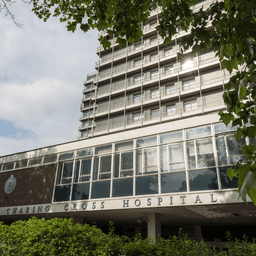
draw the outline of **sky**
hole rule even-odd
[[[97,29],[85,33],[79,30],[74,32],[67,31],[66,23],[60,23],[59,18],[52,17],[46,22],[38,18],[32,11],[32,5],[17,0],[10,8],[11,12],[15,15],[15,20],[23,25],[22,28],[17,27],[9,16],[4,17],[5,12],[0,12],[0,156],[2,156],[76,140],[79,134],[78,130],[83,86],[87,74],[95,71],[95,63],[98,59],[96,49],[99,45]]]

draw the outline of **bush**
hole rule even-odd
[[[215,248],[211,248],[203,239],[199,242],[189,240],[180,227],[178,236],[169,237],[169,239],[164,239],[158,236],[155,244],[150,238],[142,239],[141,234],[135,235],[133,239],[124,236],[120,237],[114,233],[113,221],[109,223],[109,233],[105,234],[98,228],[94,226],[77,224],[73,225],[73,219],[54,218],[50,220],[40,219],[33,217],[27,221],[20,220],[8,226],[0,222],[0,255],[41,256],[47,255],[66,256],[131,256],[187,256],[237,256],[256,255],[255,239],[253,245],[246,244],[247,240],[244,234],[244,240],[245,244],[241,245],[237,245],[238,239],[236,241],[236,246],[227,244],[227,252],[220,250],[218,253]],[[227,232],[228,241],[230,241],[231,234]]]

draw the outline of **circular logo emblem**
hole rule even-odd
[[[7,179],[6,183],[5,184],[4,189],[5,193],[9,194],[15,189],[16,183],[16,179],[12,174],[11,177]]]

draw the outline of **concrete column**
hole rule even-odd
[[[201,226],[195,226],[195,231],[196,241],[199,242],[201,241],[202,237],[202,235]]]
[[[74,216],[72,217],[73,219],[73,224],[74,226],[77,222],[78,223],[82,225],[83,225],[83,217],[78,216]]]
[[[161,237],[161,215],[156,213],[152,213],[148,215],[148,221],[147,225],[148,231],[148,237],[152,239],[153,239],[154,244],[156,240],[156,237],[159,233]]]

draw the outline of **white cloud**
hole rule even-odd
[[[51,18],[46,22],[39,20],[31,10],[32,6],[21,2],[17,2],[12,5],[11,11],[15,14],[16,21],[23,24],[23,29],[17,28],[11,19],[0,17],[2,24],[0,28],[1,39],[0,42],[0,54],[1,58],[0,65],[0,120],[2,119],[13,122],[17,126],[29,130],[36,135],[24,140],[22,136],[10,137],[1,137],[1,126],[0,129],[0,156],[4,155],[70,141],[77,140],[80,111],[79,107],[81,102],[83,85],[87,74],[94,71],[95,62],[98,60],[96,49],[99,45],[97,38],[98,31],[92,31],[85,33],[78,31],[74,33],[67,31],[64,23],[60,23],[57,18]],[[2,80],[5,77],[9,78]]]

